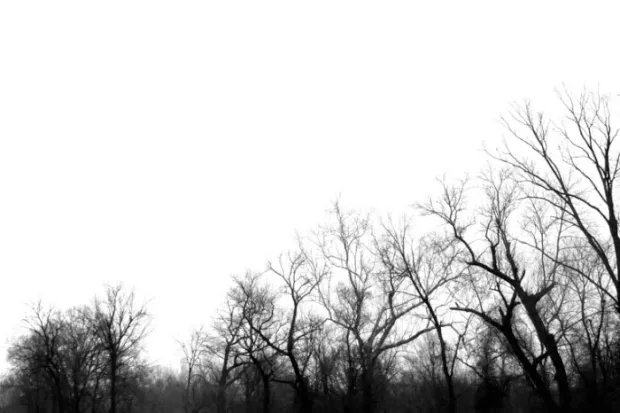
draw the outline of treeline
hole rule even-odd
[[[148,320],[147,309],[119,287],[110,287],[94,305],[61,313],[37,307],[29,317],[30,332],[12,344],[8,357],[14,369],[4,385],[19,390],[22,402],[33,412],[301,412],[404,412],[620,412],[620,240],[617,189],[620,160],[608,97],[590,93],[573,96],[562,92],[563,118],[549,121],[528,104],[515,108],[505,122],[509,135],[497,150],[489,151],[489,165],[477,179],[441,183],[441,194],[417,206],[419,221],[386,219],[347,210],[336,202],[326,223],[298,240],[297,246],[260,270],[236,276],[217,315],[208,327],[194,331],[182,347],[185,362],[180,373],[147,366],[142,360],[141,347]],[[412,225],[418,221],[438,228],[424,233]]]
[[[129,411],[134,402],[136,390],[151,375],[142,357],[142,342],[147,332],[149,317],[146,307],[135,302],[135,294],[124,292],[121,286],[107,286],[104,296],[95,298],[92,305],[72,308],[64,312],[36,304],[26,318],[28,333],[13,341],[8,352],[8,360],[13,368],[2,384],[6,393],[20,400],[3,400],[8,405],[22,404],[34,412],[70,412]],[[11,393],[5,390],[10,388],[19,390]]]

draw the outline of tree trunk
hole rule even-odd
[[[441,324],[429,300],[427,298],[425,302],[428,310],[431,316],[436,329],[440,345],[442,368],[443,373],[448,389],[448,408],[447,413],[456,413],[456,396],[454,390],[452,375],[448,361],[446,343],[443,334]]]
[[[110,413],[116,413],[117,390],[117,377],[116,361],[113,359],[111,363],[110,382]]]
[[[94,389],[93,388],[92,400],[91,413],[95,413],[97,412],[98,402],[98,394],[99,390],[100,376],[98,372],[97,374]]]
[[[355,402],[356,384],[356,377],[353,367],[349,366],[348,370],[347,379],[347,389],[345,398],[343,401],[343,411],[346,413],[353,413],[354,411],[353,407]],[[350,360],[348,364],[351,364]]]
[[[263,387],[262,411],[262,413],[269,413],[270,407],[270,384],[269,377],[265,375],[262,375]]]
[[[54,411],[61,413],[65,413],[64,400],[62,389],[62,384],[60,378],[54,373],[52,373],[52,377],[54,384],[54,390],[53,392],[55,400],[54,407]]]
[[[377,406],[376,396],[374,390],[374,385],[373,378],[374,368],[371,366],[366,368],[362,375],[362,397],[363,401],[362,412],[365,413],[375,413]]]
[[[308,390],[304,390],[298,393],[299,406],[297,410],[301,413],[312,413],[313,407],[312,399],[311,398],[307,391]]]
[[[568,381],[568,377],[563,360],[560,354],[554,337],[548,331],[536,307],[536,301],[532,299],[532,296],[524,291],[519,285],[516,290],[519,297],[522,301],[524,307],[529,317],[532,322],[538,337],[548,353],[555,370],[555,376],[558,388],[560,407],[560,411],[565,412],[570,412],[571,393]]]
[[[74,372],[73,394],[73,413],[80,413],[80,403],[83,396],[83,392],[80,388],[77,380],[75,379],[78,375],[78,374]]]
[[[536,392],[542,399],[549,413],[560,413],[562,410],[555,401],[543,379],[521,348],[517,339],[513,333],[510,325],[505,325],[502,332],[506,338],[515,356],[519,361],[525,372],[531,381]]]
[[[217,413],[226,413],[227,408],[226,391],[226,387],[225,383],[223,384],[220,383],[218,386],[216,400],[216,407]]]

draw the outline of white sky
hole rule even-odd
[[[478,170],[483,140],[492,145],[502,137],[498,119],[511,102],[529,97],[541,106],[553,99],[553,89],[564,82],[575,90],[587,85],[615,94],[620,93],[619,12],[610,2],[600,7],[594,2],[492,2],[290,1],[276,2],[199,1],[0,2],[0,372],[5,368],[6,341],[17,332],[28,302],[41,298],[62,307],[87,302],[108,281],[122,280],[144,297],[152,297],[153,333],[148,343],[151,357],[166,365],[179,366],[174,337],[187,338],[192,327],[207,321],[224,296],[231,274],[258,267],[291,244],[295,232],[320,224],[326,210],[339,193],[346,205],[399,213],[429,192],[437,175]]]

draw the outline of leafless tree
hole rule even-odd
[[[134,292],[125,292],[121,284],[114,286],[106,286],[105,294],[103,299],[95,298],[93,328],[98,341],[105,355],[106,371],[106,376],[109,382],[110,413],[116,413],[119,400],[120,391],[124,390],[121,385],[126,383],[132,369],[136,367],[142,348],[143,341],[147,334],[150,316],[147,311],[146,304],[137,304]]]
[[[324,325],[317,333],[317,338],[314,343],[313,359],[314,357],[313,368],[314,372],[313,374],[316,385],[320,390],[327,403],[329,403],[336,390],[339,386],[338,382],[338,368],[344,352],[344,347],[340,341],[341,338],[338,331],[330,325]]]
[[[602,289],[597,288],[585,278],[569,273],[563,280],[570,295],[570,299],[567,303],[565,311],[571,311],[571,317],[566,322],[566,329],[565,344],[569,351],[574,371],[586,393],[585,397],[588,404],[602,410],[612,383],[611,379],[613,367],[610,358],[614,351],[609,345],[613,340],[616,319],[613,305],[609,305],[609,299]],[[603,271],[598,260],[588,259],[592,255],[591,250],[585,248],[571,250],[573,266],[578,266],[581,272],[591,274],[596,271]]]
[[[620,168],[620,153],[617,142],[618,130],[613,125],[613,118],[608,96],[585,92],[576,97],[565,91],[557,93],[566,112],[566,118],[558,122],[550,121],[541,113],[536,113],[529,102],[515,107],[511,116],[503,120],[512,137],[495,157],[512,168],[518,175],[527,196],[548,203],[554,210],[554,215],[562,217],[567,230],[584,241],[578,248],[589,248],[600,262],[604,272],[589,273],[583,272],[569,260],[562,259],[562,254],[548,253],[548,258],[578,274],[603,291],[616,306],[616,310],[620,313],[620,237],[618,222],[616,183]],[[571,245],[558,244],[557,249],[571,248]],[[606,286],[606,277],[611,281],[612,289]]]
[[[260,320],[262,316],[253,312],[262,305],[255,306],[253,299],[261,302],[265,297],[256,297],[262,295],[257,284],[257,278],[248,274],[244,279],[236,278],[237,284],[229,290],[228,299],[233,306],[240,310],[236,315],[241,319],[238,346],[250,365],[243,366],[247,386],[247,381],[258,375],[262,389],[262,413],[270,412],[271,396],[271,382],[275,375],[277,354],[261,337],[256,328],[252,328],[245,317],[252,319],[251,325],[257,326],[265,334],[271,334],[272,325],[270,320],[263,324]],[[269,291],[263,291],[268,297]],[[246,391],[246,399],[250,399]],[[240,288],[241,284],[245,288]]]
[[[64,331],[64,343],[62,356],[66,364],[69,398],[74,413],[85,411],[87,400],[91,403],[92,409],[96,408],[96,400],[100,397],[96,383],[100,379],[102,360],[101,348],[96,339],[91,321],[93,316],[92,311],[89,307],[70,308],[63,319]]]
[[[556,266],[551,265],[552,271],[543,271],[547,264],[538,260],[528,262],[526,253],[520,254],[516,244],[520,234],[515,223],[518,208],[525,208],[520,202],[519,186],[507,172],[501,172],[483,176],[482,186],[485,203],[476,213],[480,225],[475,226],[473,221],[466,221],[465,184],[453,186],[444,185],[443,196],[440,201],[432,201],[423,207],[425,212],[441,219],[447,226],[452,236],[464,249],[462,260],[470,272],[473,285],[487,285],[482,288],[474,288],[475,300],[464,305],[456,305],[455,310],[475,314],[504,336],[513,352],[549,411],[570,411],[571,394],[566,366],[560,350],[561,331],[556,330],[554,320],[559,313],[547,314],[541,310],[541,301],[547,297],[556,285],[554,279]],[[559,394],[559,403],[555,400],[552,390],[539,368],[547,359],[551,360]],[[532,348],[533,343],[539,345],[539,350]],[[488,293],[495,292],[495,299]],[[528,331],[533,333],[526,337]]]
[[[227,390],[233,383],[239,379],[239,367],[249,363],[240,345],[244,332],[243,328],[245,321],[243,317],[243,309],[236,306],[236,302],[229,297],[225,303],[225,307],[216,318],[213,327],[213,333],[209,335],[206,345],[207,366],[213,377],[216,385],[216,408],[218,413],[227,413]]]
[[[357,385],[356,367],[360,372],[363,412],[372,413],[377,409],[377,394],[375,394],[375,374],[381,357],[389,351],[407,345],[434,328],[430,327],[415,329],[405,327],[413,320],[404,320],[424,303],[420,298],[409,294],[404,277],[396,272],[392,265],[386,266],[382,258],[368,218],[355,213],[344,214],[337,202],[333,210],[334,224],[322,227],[316,235],[316,242],[328,272],[337,284],[334,293],[328,288],[321,289],[321,301],[328,314],[328,319],[342,330],[345,344],[348,363],[347,408],[352,408]]]
[[[260,376],[262,384],[262,407],[263,413],[269,413],[271,400],[271,383],[275,378],[277,358],[281,356],[268,342],[278,341],[277,333],[281,325],[281,320],[276,313],[276,294],[268,285],[261,283],[261,274],[248,273],[243,277],[234,277],[234,287],[229,291],[229,298],[240,309],[244,323],[242,325],[243,331],[240,346],[252,364],[256,373]],[[246,382],[246,387],[250,385],[248,381],[253,372],[250,367],[245,366],[244,371]],[[246,400],[249,400],[249,395],[246,391]],[[269,340],[263,338],[268,336]]]
[[[197,330],[192,331],[189,341],[187,343],[181,342],[179,343],[184,356],[184,366],[183,371],[184,385],[183,406],[185,413],[198,413],[206,407],[206,403],[204,393],[204,377],[201,373],[201,366],[205,357],[208,340],[206,333],[202,327]]]
[[[312,355],[312,340],[321,323],[304,309],[304,305],[323,278],[309,270],[305,255],[301,252],[293,252],[280,257],[277,264],[268,263],[267,275],[280,280],[283,284],[279,297],[286,299],[289,309],[279,308],[276,303],[278,296],[259,284],[259,276],[249,276],[244,280],[237,280],[237,286],[245,297],[244,315],[249,327],[260,337],[262,341],[278,355],[287,360],[292,373],[291,377],[274,377],[273,381],[285,383],[293,388],[297,396],[298,410],[304,413],[311,412],[313,401],[307,375],[307,371]]]
[[[438,341],[443,376],[447,387],[448,401],[446,410],[450,413],[456,412],[456,396],[453,380],[456,358],[461,340],[457,339],[451,355],[444,328],[453,326],[442,321],[450,294],[449,285],[461,275],[459,267],[453,264],[459,255],[458,246],[451,240],[444,240],[437,236],[428,235],[416,242],[411,232],[410,223],[404,219],[401,228],[396,228],[392,223],[385,227],[385,234],[380,246],[380,251],[383,264],[398,276],[407,278],[413,287],[412,295],[423,303],[426,312],[426,316],[434,328]]]
[[[39,301],[33,306],[31,315],[26,318],[29,334],[14,342],[9,350],[8,359],[26,375],[33,377],[40,376],[49,387],[54,408],[64,413],[67,407],[67,375],[66,366],[61,354],[63,349],[64,329],[60,312],[52,308],[47,308]]]
[[[14,372],[24,379],[23,385],[27,383],[27,377],[39,377],[48,384],[55,407],[59,412],[69,412],[78,413],[86,411],[89,405],[93,407],[98,397],[96,383],[100,373],[101,352],[93,335],[90,310],[86,307],[69,309],[65,312],[45,307],[39,302],[33,306],[32,313],[27,317],[28,335],[21,338],[12,344],[9,353],[9,358],[14,367]]]

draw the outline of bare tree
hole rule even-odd
[[[317,333],[317,337],[314,343],[313,358],[314,358],[313,367],[313,374],[315,384],[322,394],[324,404],[331,406],[333,397],[339,387],[338,378],[338,370],[344,351],[344,347],[340,341],[341,338],[338,330],[329,324],[323,326]]]
[[[114,286],[106,286],[104,299],[95,298],[93,327],[98,341],[105,355],[106,371],[106,376],[109,381],[110,413],[116,413],[120,391],[127,391],[122,385],[126,384],[132,369],[136,368],[142,348],[143,341],[146,336],[150,317],[147,311],[146,304],[140,304],[136,303],[134,292],[125,293],[121,284]]]
[[[263,334],[271,334],[270,330],[272,326],[270,322],[262,323],[260,314],[254,312],[261,308],[261,304],[256,307],[254,299],[261,303],[265,297],[261,298],[260,288],[256,283],[257,279],[248,274],[245,279],[235,278],[237,284],[228,293],[229,304],[240,310],[236,315],[240,318],[239,347],[241,352],[251,365],[247,365],[243,367],[246,380],[246,387],[250,386],[248,380],[258,375],[262,386],[262,413],[270,412],[271,398],[271,382],[275,375],[277,354],[261,337],[257,330],[261,330]],[[256,328],[251,328],[245,317],[252,319],[252,323]],[[249,395],[246,391],[246,399],[250,400]],[[265,290],[263,294],[270,295]]]
[[[226,393],[228,389],[233,383],[239,379],[239,367],[248,363],[247,359],[241,348],[240,343],[243,337],[243,326],[245,321],[242,315],[243,309],[236,306],[236,302],[228,296],[225,305],[225,309],[219,313],[214,323],[213,332],[208,338],[206,345],[207,367],[215,379],[216,389],[216,408],[218,413],[226,413],[227,409],[227,397]]]
[[[426,312],[426,316],[434,328],[438,341],[442,371],[447,388],[448,399],[447,412],[452,413],[456,412],[456,396],[453,380],[456,357],[461,340],[456,341],[454,349],[450,355],[449,346],[444,331],[447,326],[442,320],[450,292],[447,287],[461,275],[458,267],[453,264],[458,256],[459,252],[454,242],[444,240],[438,237],[426,236],[416,243],[411,233],[409,222],[405,221],[399,230],[393,225],[385,226],[385,238],[380,249],[382,259],[385,266],[391,269],[393,273],[408,279],[413,287],[413,295],[423,303]],[[438,302],[437,298],[443,299]]]
[[[37,387],[48,390],[54,409],[62,413],[66,412],[67,400],[67,375],[65,361],[62,357],[62,352],[64,344],[64,326],[61,319],[61,313],[53,308],[47,308],[39,301],[33,306],[31,315],[26,320],[29,334],[14,342],[9,350],[8,359],[18,369],[25,379],[38,377]],[[34,404],[38,408],[40,401],[38,397]]]
[[[475,408],[477,412],[491,412],[502,408],[505,404],[508,393],[510,382],[521,375],[511,371],[512,363],[512,358],[506,348],[505,341],[499,333],[487,325],[478,325],[475,335],[471,343],[470,356],[475,360],[471,364],[464,360],[460,360],[475,373],[480,380],[475,396]]]
[[[585,399],[588,405],[603,411],[608,398],[610,388],[613,387],[611,378],[613,369],[609,356],[614,353],[608,344],[614,340],[610,337],[614,334],[615,311],[604,291],[596,287],[586,279],[570,273],[562,280],[566,285],[566,289],[570,294],[570,300],[568,304],[572,313],[570,319],[566,320],[566,328],[565,344],[569,351],[574,371],[579,380],[578,389],[583,388],[585,392]],[[573,266],[578,266],[581,272],[591,274],[596,271],[604,271],[597,260],[589,259],[588,255],[592,254],[588,248],[572,249],[572,256]]]
[[[474,294],[474,300],[463,305],[458,305],[453,309],[474,314],[502,334],[549,411],[569,411],[571,399],[568,374],[560,349],[562,331],[558,330],[553,320],[559,316],[558,311],[549,313],[541,311],[541,303],[557,285],[554,280],[556,265],[551,264],[551,271],[543,271],[548,262],[533,259],[529,264],[526,255],[520,255],[516,246],[516,240],[520,234],[515,228],[515,211],[522,206],[519,202],[519,187],[506,172],[500,171],[498,176],[488,175],[483,178],[483,190],[486,204],[477,213],[480,226],[476,227],[472,221],[466,221],[465,184],[450,187],[445,185],[442,199],[438,202],[431,201],[422,208],[429,214],[438,217],[447,225],[452,236],[464,249],[462,260],[470,273]],[[551,359],[559,395],[559,403],[555,400],[551,387],[539,369],[540,364]],[[530,343],[541,346],[539,350],[533,349]],[[475,238],[476,229],[483,239]],[[527,330],[532,331],[528,341]],[[489,292],[496,293],[494,300]]]
[[[69,400],[74,413],[85,411],[89,400],[94,410],[95,402],[99,396],[95,385],[101,373],[101,348],[97,342],[93,329],[92,318],[92,311],[89,307],[71,308],[63,319],[65,343],[62,353],[62,357],[66,364]]]
[[[309,313],[304,311],[304,304],[322,280],[322,276],[309,270],[306,258],[301,251],[281,256],[277,264],[269,263],[267,272],[281,280],[283,284],[281,296],[286,298],[291,309],[278,311],[276,304],[277,296],[258,284],[258,276],[248,276],[244,281],[238,280],[237,286],[245,297],[244,301],[246,306],[244,310],[245,318],[250,328],[260,336],[261,340],[277,354],[287,360],[293,377],[274,377],[273,381],[285,383],[291,386],[296,394],[297,409],[304,413],[311,412],[313,401],[307,375],[307,371],[312,355],[312,340],[321,323]]]
[[[417,329],[405,328],[405,319],[424,303],[420,298],[409,294],[404,277],[395,271],[392,265],[387,266],[382,258],[368,218],[352,213],[344,214],[337,202],[333,208],[334,225],[324,227],[316,234],[317,244],[327,271],[337,283],[335,294],[328,289],[321,290],[321,300],[328,315],[328,319],[342,330],[345,341],[348,363],[347,408],[352,408],[357,379],[356,368],[359,367],[361,383],[363,412],[372,413],[377,409],[377,394],[375,394],[375,376],[381,357],[389,351],[406,345],[433,329],[432,327]]]
[[[201,373],[201,365],[205,356],[208,340],[206,333],[202,327],[192,332],[188,343],[179,343],[184,356],[184,366],[183,370],[184,380],[184,385],[183,406],[185,413],[199,413],[206,405],[204,395],[204,377]]]
[[[616,310],[620,313],[620,237],[617,206],[616,183],[620,168],[620,154],[616,142],[618,131],[614,126],[608,97],[593,93],[583,93],[577,97],[566,92],[558,93],[567,117],[559,122],[548,121],[542,113],[535,113],[530,103],[515,108],[511,116],[503,120],[513,139],[495,157],[516,171],[528,197],[542,201],[553,207],[555,216],[561,216],[573,236],[580,236],[583,241],[579,248],[589,248],[598,259],[605,271],[594,273],[583,272],[569,260],[562,259],[562,255],[551,253],[546,256],[584,278],[603,291],[616,306]],[[612,289],[606,287],[606,278],[611,279]],[[557,248],[562,249],[569,246],[559,244]]]
[[[101,353],[93,334],[90,309],[86,307],[70,309],[64,313],[52,308],[46,308],[39,302],[33,306],[32,314],[27,317],[28,334],[13,343],[9,350],[9,359],[13,365],[13,372],[22,378],[23,390],[28,391],[28,383],[32,377],[39,377],[49,390],[55,409],[60,412],[68,411],[78,413],[85,411],[89,405],[93,406],[98,395],[95,383],[100,372]],[[38,399],[34,405],[39,405]]]
[[[243,332],[240,346],[254,367],[254,371],[259,374],[262,384],[262,407],[263,413],[269,412],[271,403],[271,382],[276,379],[277,359],[281,354],[275,351],[271,343],[278,341],[278,331],[282,325],[282,321],[276,313],[276,294],[269,286],[261,283],[261,274],[248,273],[243,277],[234,277],[235,286],[229,291],[229,297],[242,312],[243,322]],[[248,381],[253,372],[249,366],[245,366],[244,370],[246,381],[246,388],[250,385]],[[246,401],[249,401],[249,389],[246,389]]]

